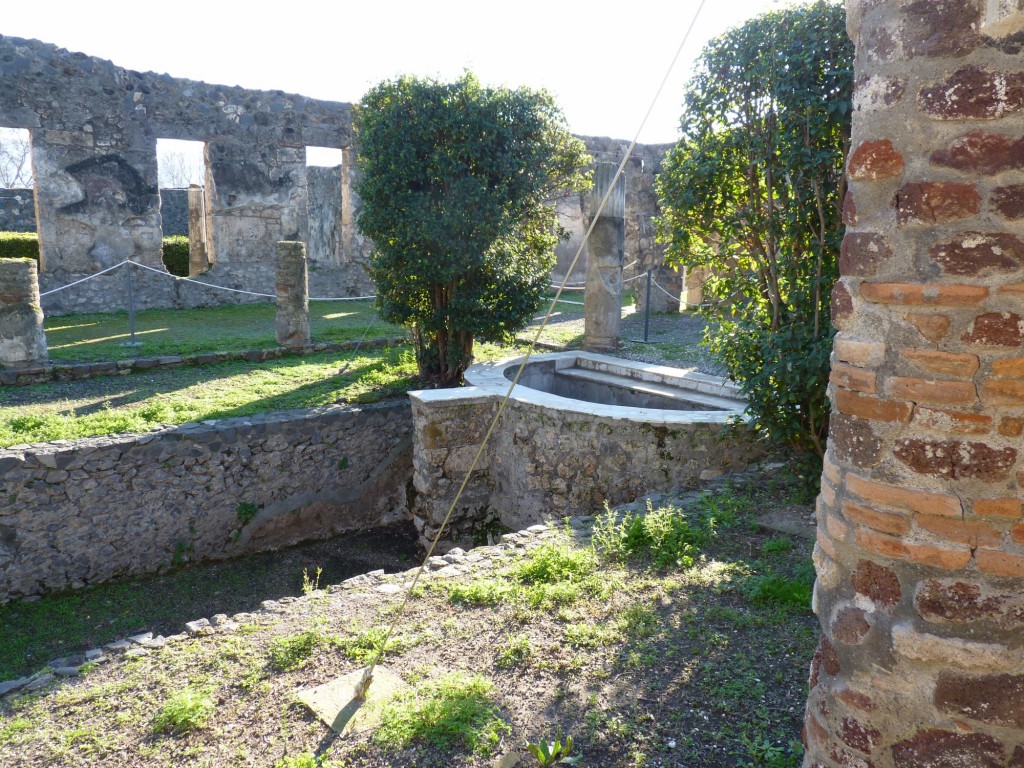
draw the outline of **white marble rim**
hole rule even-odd
[[[736,404],[733,409],[712,411],[659,409],[609,405],[568,398],[544,392],[518,384],[510,397],[515,402],[547,409],[633,422],[670,425],[724,424],[739,417],[744,419],[745,403],[738,395],[738,388],[726,379],[701,373],[691,369],[679,369],[631,361],[593,353],[570,351],[530,356],[530,364],[554,361],[557,368],[579,367],[626,376],[637,380],[671,385],[731,400]],[[411,391],[409,397],[423,402],[482,401],[505,397],[516,369],[523,359],[519,356],[471,366],[465,373],[467,387],[455,389]]]

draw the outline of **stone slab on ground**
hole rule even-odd
[[[317,716],[337,733],[361,733],[375,728],[380,724],[381,705],[396,694],[408,688],[408,684],[396,674],[381,666],[374,668],[373,679],[364,701],[360,702],[354,698],[356,685],[361,681],[365,668],[361,668],[319,686],[297,691],[297,698],[313,711]]]

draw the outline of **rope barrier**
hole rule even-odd
[[[39,297],[43,297],[58,292],[84,282],[129,263],[134,263],[129,260],[125,260],[86,277],[60,287],[41,293]]]
[[[540,338],[553,313],[570,275],[578,262],[585,246],[620,177],[657,102],[706,2],[701,0],[686,32],[647,110],[633,139],[627,149],[599,205],[564,278],[549,306],[543,321],[537,330],[478,448],[424,558],[405,593],[403,600],[393,618],[373,658],[355,687],[355,700],[363,700],[373,679],[373,671],[379,663],[416,587],[446,528],[470,479],[478,464],[498,422],[501,418]]]
[[[646,272],[642,272],[630,278],[624,279],[622,283],[628,283],[646,276]]]
[[[85,282],[96,277],[116,269],[126,264],[130,264],[176,281],[182,281],[196,284],[208,288],[267,298],[276,299],[276,294],[270,294],[239,289],[207,283],[192,278],[173,275],[167,272],[130,259],[126,259],[114,265],[68,284],[41,293],[40,298]],[[344,297],[309,297],[309,301],[357,301],[374,299],[377,295],[366,295],[368,296]]]
[[[661,286],[652,278],[652,284],[660,290],[667,296],[671,299],[678,302],[680,297],[673,294]]]

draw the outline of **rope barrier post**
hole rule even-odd
[[[647,282],[645,300],[645,313],[644,336],[643,341],[647,344],[649,336],[649,329],[650,309],[652,282],[652,269],[647,269]]]
[[[130,347],[141,346],[141,342],[137,341],[135,335],[135,311],[133,289],[132,268],[132,263],[129,259],[125,264],[126,285],[128,312],[130,340],[121,344],[121,346],[128,346]]]

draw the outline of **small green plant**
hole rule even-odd
[[[574,748],[574,742],[571,736],[563,736],[562,728],[559,726],[553,741],[549,743],[543,738],[537,743],[529,743],[526,748],[536,759],[542,768],[549,768],[556,765],[575,765],[583,756],[570,756]]]
[[[510,668],[523,665],[533,652],[533,648],[529,637],[524,634],[509,635],[504,644],[498,652],[495,661],[495,665],[500,668]]]
[[[254,519],[258,511],[258,507],[255,503],[247,502],[240,502],[236,509],[237,518],[241,523],[242,525],[246,525]]]
[[[511,596],[516,591],[513,585],[493,579],[479,579],[466,583],[453,583],[448,585],[448,592],[449,598],[452,602],[476,606],[487,606],[496,605]]]
[[[687,512],[676,506],[654,508],[649,500],[646,513],[638,516],[628,512],[621,517],[609,510],[599,516],[594,526],[593,543],[596,550],[607,560],[622,561],[631,558],[649,558],[656,568],[671,567],[692,568],[700,552],[710,541],[714,534],[716,522],[714,518]]]
[[[269,652],[269,664],[274,670],[282,672],[297,669],[305,664],[319,645],[323,642],[324,638],[319,629],[311,629],[297,634],[276,638],[271,644]]]
[[[741,590],[746,597],[756,604],[766,605],[791,609],[810,610],[812,585],[801,579],[793,579],[775,574],[749,576],[742,585]]]
[[[374,627],[362,631],[351,637],[336,639],[335,643],[346,657],[361,663],[368,662],[377,656],[385,639],[386,631],[383,627]],[[393,636],[387,640],[387,645],[384,651],[388,654],[399,654],[416,643],[418,639],[405,636]]]
[[[318,566],[316,569],[314,578],[310,578],[306,569],[303,569],[303,581],[302,590],[304,595],[308,596],[319,590],[319,581],[323,568]]]
[[[194,730],[202,726],[215,710],[216,705],[209,691],[185,688],[167,700],[153,718],[153,729],[155,733],[167,733],[180,734]]]
[[[373,741],[387,749],[402,749],[416,743],[424,743],[443,750],[462,747],[485,757],[493,753],[504,735],[510,732],[508,725],[500,718],[498,708],[492,697],[493,684],[481,675],[469,676],[463,673],[453,673],[419,686],[416,690],[398,694],[382,706],[380,726],[373,737]]]
[[[337,468],[340,470],[346,469],[349,465],[349,461],[348,457],[342,457],[337,463]]]
[[[793,547],[793,543],[789,539],[781,538],[773,538],[766,541],[762,544],[762,552],[765,554],[771,554],[784,553],[790,551]]]
[[[309,752],[303,752],[296,756],[291,756],[285,757],[275,762],[274,768],[333,768],[337,767],[340,768],[341,764],[335,761],[329,760],[322,756],[318,756]]]
[[[194,553],[194,545],[189,542],[181,541],[175,542],[174,550],[172,554],[172,564],[176,566],[181,565],[187,562],[190,554]]]

